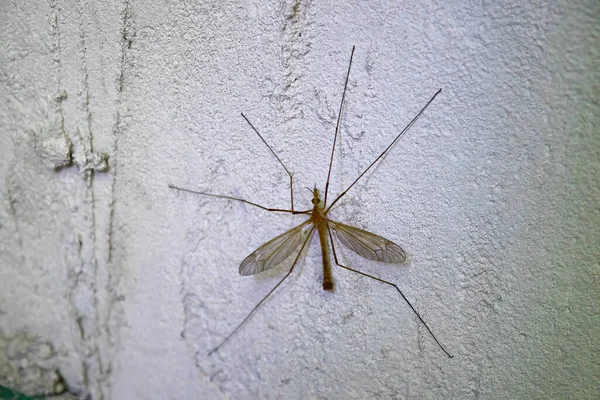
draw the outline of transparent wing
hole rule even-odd
[[[266,243],[262,245],[247,257],[243,261],[240,265],[239,270],[240,275],[244,276],[253,275],[266,270],[276,267],[293,253],[302,243],[303,229],[311,220],[308,220],[303,223],[278,236]]]
[[[342,244],[350,250],[367,259],[389,263],[403,263],[406,259],[406,254],[402,248],[389,240],[364,230],[351,226],[328,220],[328,225]]]

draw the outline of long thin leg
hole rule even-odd
[[[309,214],[311,210],[300,211],[272,208],[266,207],[244,199],[229,196],[214,194],[203,192],[196,191],[189,189],[178,187],[174,185],[170,184],[168,186],[173,189],[208,196],[225,199],[239,201],[262,209],[267,211],[276,212],[281,212],[295,214]]]
[[[356,179],[351,185],[338,196],[326,210],[325,213],[327,213],[333,206],[336,203],[348,192],[369,169],[383,157],[386,153],[400,138],[412,125],[421,115],[425,110],[433,101],[438,94],[443,90],[439,89],[419,112],[401,132],[397,136],[390,144]]]
[[[336,144],[337,137],[338,135],[343,105],[347,88],[353,57],[355,46],[353,46],[352,49],[350,60],[347,72],[344,88],[340,105],[336,126],[335,134],[332,149],[329,166],[326,184],[325,186],[324,207],[327,203],[328,189],[329,185],[332,166]]]
[[[290,188],[291,204],[291,208],[294,212],[293,193],[293,176],[291,172],[287,168],[279,157],[258,131],[243,113],[241,113],[242,116],[255,132],[276,158],[289,176],[290,180]]]
[[[211,355],[224,345],[244,324],[250,317],[266,300],[283,282],[292,272],[299,259],[300,255],[311,237],[315,227],[312,227],[309,232],[306,239],[302,245],[298,254],[295,258],[291,267],[288,272],[251,311],[233,331],[216,347],[207,354]]]
[[[428,326],[425,322],[420,315],[401,291],[398,286],[390,282],[365,273],[348,267],[343,265],[339,263],[337,256],[335,247],[332,235],[330,228],[328,226],[329,235],[335,262],[338,266],[347,270],[354,272],[363,276],[368,277],[385,284],[392,286],[399,292],[402,297],[410,307],[441,349],[442,349],[449,358],[454,358],[441,344]]]

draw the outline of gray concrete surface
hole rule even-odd
[[[12,1],[0,4],[0,385],[31,393],[58,390],[63,379],[71,397],[98,399],[598,399],[600,328],[600,214],[599,5],[598,1],[406,2],[249,2],[107,1]],[[370,163],[438,88],[444,90],[409,133],[331,214],[338,220],[378,233],[400,244],[411,255],[408,266],[379,265],[342,250],[345,263],[398,284],[455,358],[447,358],[392,287],[334,268],[335,293],[321,291],[320,256],[316,239],[292,276],[229,343],[210,357],[206,353],[220,342],[285,273],[285,267],[254,277],[239,277],[238,265],[254,248],[302,220],[301,216],[274,215],[247,205],[170,190],[167,183],[244,198],[273,207],[289,206],[287,175],[241,117],[243,111],[294,173],[296,207],[309,208],[310,196],[305,186],[323,188],[347,62],[353,44],[356,50],[332,177],[332,193],[339,193]]]

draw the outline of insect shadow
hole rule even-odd
[[[209,356],[220,349],[245,323],[266,300],[292,273],[304,249],[315,231],[319,237],[322,257],[323,275],[322,286],[324,290],[333,290],[333,280],[328,249],[330,243],[335,264],[342,268],[391,286],[397,290],[444,353],[449,357],[453,357],[438,340],[424,320],[396,284],[344,265],[339,262],[333,238],[350,250],[367,259],[387,263],[402,263],[406,261],[406,253],[400,246],[387,239],[362,229],[334,221],[328,217],[328,213],[367,172],[374,166],[409,129],[428,107],[442,90],[438,90],[418,113],[370,165],[342,192],[327,206],[329,184],[341,118],[355,47],[353,46],[348,67],[338,115],[325,187],[324,198],[316,187],[312,190],[312,209],[300,211],[294,209],[293,186],[293,175],[263,137],[242,112],[242,116],[279,162],[289,176],[291,209],[270,208],[244,199],[223,195],[197,191],[168,184],[171,189],[224,199],[239,201],[272,212],[295,214],[304,214],[310,216],[306,221],[263,244],[243,260],[238,270],[241,276],[254,275],[278,266],[295,252],[297,253],[289,270],[286,274],[219,345],[209,352]]]

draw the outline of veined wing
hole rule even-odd
[[[330,228],[335,234],[339,241],[346,247],[362,257],[372,260],[390,263],[403,263],[406,259],[406,254],[401,247],[389,240],[364,230],[348,225],[328,220],[328,224]]]
[[[293,253],[302,243],[303,229],[311,220],[308,220],[303,223],[291,229],[262,245],[247,257],[243,261],[240,265],[239,270],[240,275],[244,276],[253,275],[266,270],[276,267]]]

